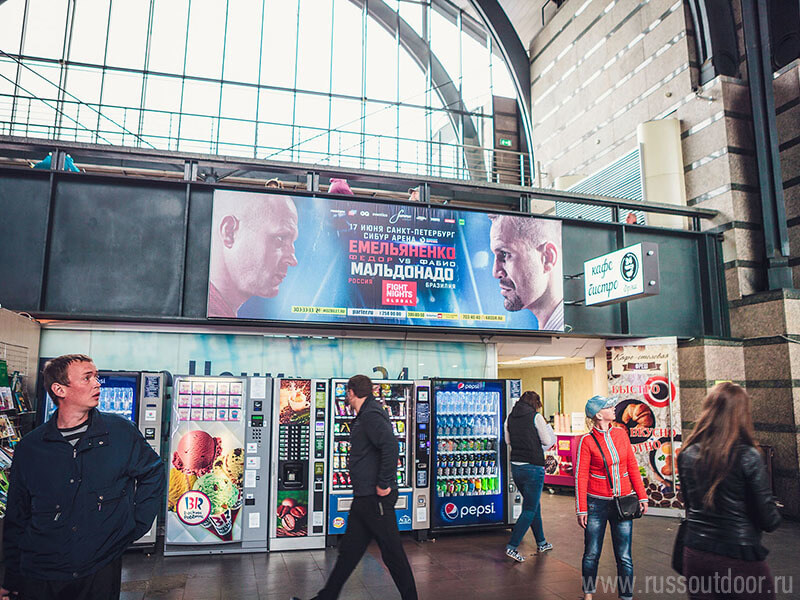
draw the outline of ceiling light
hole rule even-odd
[[[543,361],[562,360],[566,358],[565,356],[552,356],[532,355],[534,356],[523,357],[518,360],[522,361],[529,362]]]

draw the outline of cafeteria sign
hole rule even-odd
[[[660,287],[658,252],[658,244],[642,242],[584,262],[585,306],[601,306],[660,294]]]

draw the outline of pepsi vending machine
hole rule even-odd
[[[452,380],[438,379],[433,381],[433,409],[434,437],[432,441],[431,506],[430,525],[433,532],[457,528],[486,527],[506,527],[506,485],[507,479],[502,428],[506,401],[506,382],[502,380],[482,380],[470,379]]]
[[[395,507],[399,531],[427,528],[427,461],[421,468],[413,462],[414,427],[419,427],[414,418],[415,401],[420,395],[427,407],[430,381],[394,380],[373,380],[373,395],[388,413],[399,448],[397,471],[398,499]],[[346,531],[347,518],[353,498],[349,470],[350,426],[356,415],[346,401],[346,379],[332,379],[331,384],[330,421],[332,430],[330,437],[331,443],[331,473],[329,494],[328,535],[340,535]],[[418,486],[417,478],[422,471],[425,486]],[[428,423],[422,423],[422,428],[428,428]],[[422,512],[416,511],[417,506],[423,508]]]

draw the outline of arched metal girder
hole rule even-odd
[[[470,0],[470,4],[475,8],[485,25],[489,28],[492,38],[502,55],[509,69],[517,95],[523,134],[524,146],[520,149],[527,154],[529,172],[532,177],[535,172],[533,168],[533,150],[531,112],[531,93],[530,60],[527,52],[511,22],[497,0]]]
[[[465,160],[472,179],[486,181],[487,175],[484,157],[476,127],[462,98],[459,90],[441,62],[429,50],[427,43],[406,21],[399,17],[397,12],[381,0],[349,0],[355,5],[362,9],[366,6],[368,16],[374,20],[393,36],[397,35],[401,47],[407,52],[424,72],[427,68],[430,53],[430,75],[433,88],[440,96],[444,105],[451,111],[448,115],[455,131],[462,127]]]

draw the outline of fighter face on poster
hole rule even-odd
[[[432,326],[497,330],[564,330],[561,224],[558,220],[511,215],[499,215],[431,207],[324,198],[319,196],[294,196],[224,190],[216,190],[213,199],[208,317],[280,321]],[[256,227],[256,221],[270,224]]]

